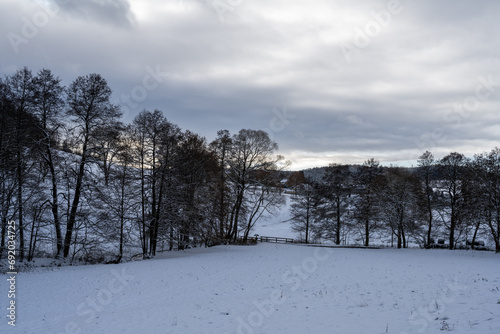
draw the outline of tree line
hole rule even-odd
[[[289,164],[276,153],[278,146],[265,131],[243,129],[235,134],[221,129],[212,143],[197,134],[172,124],[160,110],[143,110],[128,124],[123,123],[120,108],[111,102],[112,92],[105,79],[98,74],[79,76],[67,87],[47,68],[35,74],[26,67],[0,80],[0,257],[5,256],[8,240],[15,240],[20,261],[42,256],[94,262],[103,261],[120,262],[124,256],[138,251],[144,256],[154,256],[160,250],[182,249],[193,244],[213,244],[242,241],[246,242],[254,225],[262,216],[273,212],[286,203],[281,191],[283,178],[296,194],[290,207],[293,227],[308,242],[328,239],[339,245],[354,237],[368,247],[375,234],[389,236],[398,247],[407,247],[411,240],[425,247],[432,247],[437,239],[447,237],[447,247],[454,249],[469,241],[473,248],[477,239],[486,236],[495,242],[496,252],[500,251],[500,149],[478,154],[471,159],[454,151],[438,161],[429,151],[422,154],[415,168],[382,167],[378,161],[371,159],[359,166],[333,164],[323,169],[320,177],[312,177],[311,173],[292,173],[283,171]],[[16,222],[15,235],[9,234],[8,227],[11,220]]]
[[[120,262],[127,251],[139,248],[144,256],[153,255],[160,249],[180,249],[194,243],[235,242],[239,236],[246,240],[251,229],[259,218],[281,204],[283,200],[273,190],[279,182],[279,171],[287,165],[282,156],[275,154],[278,146],[264,131],[244,129],[233,135],[227,130],[219,131],[215,140],[209,143],[204,137],[171,123],[160,110],[142,110],[129,125],[122,123],[120,107],[111,103],[112,90],[100,74],[79,75],[67,88],[48,68],[34,74],[26,67],[0,80],[0,217],[1,221],[0,258],[5,254],[7,240],[15,240],[20,261],[40,256],[102,262],[106,255],[113,254],[112,262]],[[7,228],[9,221],[16,221],[16,236],[9,235]]]
[[[412,168],[394,167],[384,167],[374,159],[368,160],[360,166],[354,166],[333,164],[323,170],[320,177],[303,177],[302,182],[296,182],[296,195],[291,206],[292,221],[294,230],[301,233],[305,242],[317,239],[329,239],[340,245],[350,237],[360,240],[366,246],[370,246],[370,238],[376,233],[391,237],[392,243],[396,243],[398,248],[407,247],[410,239],[424,247],[434,247],[438,238],[443,238],[440,243],[451,249],[477,245],[479,237],[486,237],[494,241],[496,251],[500,253],[500,149],[496,148],[491,151],[475,155],[471,160],[462,154],[453,152],[438,160],[428,150],[420,156],[417,167]]]

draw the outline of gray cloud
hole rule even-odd
[[[130,9],[130,4],[128,0],[52,0],[52,4],[60,7],[63,15],[67,15],[71,18],[83,19],[88,21],[115,25],[128,28],[133,26],[135,22],[134,16]]]
[[[280,145],[281,153],[291,158],[297,167],[334,162],[361,162],[373,156],[383,161],[413,160],[426,148],[442,156],[453,149],[469,155],[493,148],[499,140],[498,133],[500,97],[500,39],[496,35],[500,24],[495,16],[499,11],[500,4],[491,0],[474,3],[467,1],[401,1],[402,13],[391,15],[390,22],[369,37],[369,44],[360,48],[355,45],[360,33],[375,22],[374,14],[388,10],[388,1],[340,1],[314,0],[309,2],[277,0],[272,2],[262,0],[234,2],[227,20],[221,21],[220,13],[207,1],[184,0],[174,1],[87,1],[61,3],[61,10],[24,43],[18,45],[19,53],[14,51],[8,38],[0,39],[0,66],[5,75],[24,65],[36,70],[48,66],[68,84],[79,75],[96,72],[106,77],[129,121],[143,108],[163,110],[168,118],[182,127],[201,133],[211,139],[219,129],[225,128],[235,132],[242,128],[267,129]],[[30,20],[43,9],[41,1],[22,6],[19,1],[5,0],[0,5],[0,27],[2,37],[12,32],[22,36],[24,19]],[[148,74],[148,69],[161,69],[161,80],[130,108],[121,96],[138,92]],[[468,110],[457,108],[476,96],[478,85],[492,77],[492,87],[479,89],[482,94],[491,93]],[[294,116],[283,123],[277,122],[276,109],[283,110]],[[347,44],[355,48],[349,63],[341,47]]]

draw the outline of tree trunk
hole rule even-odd
[[[336,238],[335,243],[336,245],[340,245],[340,240],[341,226],[340,207],[341,203],[337,199],[336,206],[337,211],[336,222]]]
[[[169,251],[172,251],[174,246],[174,229],[172,225],[170,228],[169,245]]]
[[[449,249],[452,250],[454,249],[455,236],[456,222],[456,211],[454,203],[454,200],[452,199],[451,207],[450,226],[449,245]]]
[[[433,221],[432,208],[430,202],[430,198],[428,198],[428,209],[429,219],[428,223],[427,240],[427,245],[430,245],[430,241],[432,237],[432,229]]]
[[[430,241],[432,237],[433,218],[432,205],[432,200],[433,188],[432,190],[429,174],[429,170],[427,169],[425,177],[426,198],[427,202],[428,220],[427,242],[425,243],[429,246],[430,245]]]
[[[150,222],[149,231],[149,253],[151,256],[155,256],[154,251],[156,248],[154,237],[157,222],[156,219],[156,205],[155,182],[154,178],[155,178],[154,172],[153,171],[152,195],[151,212],[152,218]]]
[[[229,226],[228,230],[226,234],[226,239],[230,240],[232,238],[234,226],[234,220],[236,208],[236,203],[235,203],[232,208],[229,222]]]
[[[219,196],[220,196],[219,201],[220,199],[219,207],[220,205],[219,212],[219,238],[223,238],[224,236],[224,225],[226,217],[225,202],[225,183],[226,185],[225,175],[224,164],[226,153],[225,147],[223,147],[221,154],[221,162],[219,167],[220,169],[220,186],[219,184],[220,189]]]
[[[121,182],[121,188],[120,209],[120,234],[119,251],[119,255],[117,261],[117,263],[121,262],[123,255],[124,234],[125,214],[125,184],[127,176],[126,171],[128,167],[125,163],[123,169],[123,174]]]
[[[235,206],[235,212],[233,226],[233,234],[232,238],[234,242],[235,241],[237,240],[237,234],[238,228],[239,216],[241,208],[243,201],[244,191],[244,187],[242,187],[238,194]]]
[[[57,251],[56,258],[60,257],[63,249],[63,241],[58,210],[59,210],[58,199],[57,178],[54,166],[52,155],[50,148],[47,148],[47,157],[49,168],[51,174],[52,188],[52,203],[51,208],[54,220],[54,225],[56,233],[56,239]]]
[[[480,223],[477,223],[475,227],[473,236],[472,241],[472,249],[476,248],[475,247],[475,243],[477,236],[480,226]]]
[[[307,199],[308,203],[307,202],[306,215],[306,220],[305,237],[305,243],[308,244],[309,242],[309,228],[310,212],[310,208],[309,199]],[[307,196],[309,196],[308,194]]]
[[[18,140],[17,155],[17,184],[18,216],[18,220],[19,238],[20,242],[19,247],[19,261],[23,263],[24,257],[24,225],[23,208],[24,210],[23,203],[23,186],[22,155],[22,149],[19,141]],[[20,132],[20,129],[17,130]]]
[[[405,233],[403,228],[402,227],[401,232],[402,240],[403,248],[407,248],[407,242]]]
[[[365,223],[365,244],[364,246],[368,247],[369,245],[369,233],[370,235],[369,226],[369,220],[366,220]]]
[[[36,245],[38,238],[39,226],[37,226],[37,222],[39,225],[40,219],[41,221],[42,208],[40,208],[40,212],[38,214],[35,209],[35,213],[33,216],[33,221],[31,231],[29,247],[28,256],[28,262],[32,261],[34,257],[34,253],[36,249]]]
[[[457,210],[456,205],[457,197],[456,199],[457,193],[456,184],[453,184],[449,192],[450,196],[450,204],[451,208],[450,225],[449,245],[449,249],[452,250],[454,249],[455,238],[456,220]]]
[[[146,256],[148,249],[147,241],[146,224],[146,207],[145,172],[145,167],[144,154],[145,156],[144,147],[144,143],[142,140],[141,144],[140,159],[140,163],[141,195],[141,227],[140,225],[141,233],[141,242],[142,246],[143,256]]]
[[[496,252],[499,253],[500,251],[500,219],[497,219],[496,237],[494,238],[495,240],[496,248]]]
[[[163,190],[165,177],[163,173],[162,172],[162,176],[161,181],[159,187],[159,193],[156,205],[155,217],[154,234],[153,232],[154,237],[153,240],[154,242],[153,255],[156,255],[158,236],[159,230],[159,226],[161,211],[161,207],[163,199]]]
[[[72,204],[66,232],[64,244],[64,257],[67,258],[70,252],[70,248],[72,240],[72,235],[74,227],[76,221],[76,217],[80,199],[84,173],[85,170],[88,140],[88,134],[85,137],[79,169],[76,186],[75,188],[75,192]]]
[[[496,220],[495,218],[496,228],[495,228],[493,220],[490,216],[488,223],[495,243],[496,254],[500,252],[500,214],[499,216],[497,212]]]

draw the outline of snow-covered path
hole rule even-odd
[[[448,329],[455,333],[500,333],[500,257],[494,253],[438,250],[383,250],[314,248],[295,245],[260,244],[246,247],[226,246],[167,253],[152,260],[114,265],[72,267],[18,274],[18,318],[16,328],[9,327],[5,318],[0,325],[0,333],[198,333],[222,334],[227,333],[291,334],[318,333],[440,333]],[[7,291],[6,281],[2,280],[0,291]],[[1,298],[4,311],[7,296]]]

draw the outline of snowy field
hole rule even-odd
[[[405,249],[382,249],[378,250],[317,248],[295,245],[260,244],[256,246],[222,246],[168,253],[150,260],[113,265],[101,265],[44,269],[19,274],[17,278],[17,327],[11,328],[4,319],[0,325],[0,333],[176,333],[181,334],[204,333],[222,334],[245,333],[273,334],[336,333],[370,334],[385,333],[500,333],[500,257],[492,252]],[[1,284],[3,311],[6,304],[7,281],[2,279]]]

